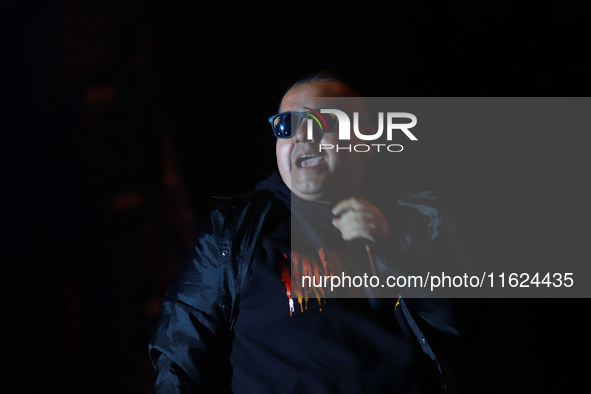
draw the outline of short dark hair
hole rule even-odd
[[[299,80],[290,86],[286,91],[286,93],[290,89],[296,86],[304,83],[313,82],[340,82],[352,88],[353,88],[348,80],[343,76],[338,74],[331,71],[322,71],[317,73],[313,74]]]
[[[285,91],[283,97],[289,90],[298,85],[310,82],[339,82],[349,87],[352,91],[363,97],[359,90],[354,87],[349,80],[341,75],[331,71],[320,71],[322,72],[315,73],[301,79],[300,79],[288,87]]]

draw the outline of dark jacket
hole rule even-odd
[[[231,372],[230,357],[232,338],[232,328],[238,316],[237,305],[245,276],[251,264],[257,242],[266,224],[278,209],[285,209],[284,203],[277,198],[277,193],[261,190],[229,199],[217,207],[203,227],[186,261],[166,294],[153,337],[149,346],[150,357],[157,372],[155,393],[230,392]],[[408,215],[403,221],[408,229],[400,228],[392,234],[401,244],[401,250],[409,256],[414,256],[419,249],[423,260],[445,258],[466,264],[465,248],[459,247],[461,240],[449,238],[458,233],[452,226],[449,215],[436,207],[436,202],[430,194],[418,194],[398,199],[398,206],[405,208]],[[438,300],[405,300],[401,299],[399,304],[423,351],[430,356],[442,372],[440,364],[414,316],[419,316],[433,327],[452,334],[457,334],[451,313],[441,312],[447,307]],[[448,384],[443,376],[442,389]],[[425,228],[426,234],[416,234]],[[376,260],[381,262],[381,256],[375,255]]]

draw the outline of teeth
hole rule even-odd
[[[298,159],[296,164],[299,166],[300,166],[303,161],[317,157],[316,155],[312,154],[305,154],[301,156]]]

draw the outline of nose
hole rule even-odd
[[[321,136],[319,132],[315,131],[313,125],[311,125],[312,131],[312,138],[310,141],[308,138],[308,122],[312,122],[313,120],[308,118],[304,118],[301,122],[296,133],[294,137],[296,143],[307,142],[318,142],[321,140]]]

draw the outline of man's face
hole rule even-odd
[[[349,152],[342,150],[337,153],[336,148],[339,142],[338,137],[338,131],[330,133],[314,133],[312,141],[307,138],[307,125],[305,120],[300,123],[297,133],[290,139],[278,139],[276,147],[277,163],[282,179],[294,194],[303,199],[311,201],[337,202],[344,198],[351,197],[359,191],[363,166],[363,161],[370,153]],[[288,91],[281,102],[280,112],[297,111],[307,111],[302,107],[317,108],[326,107],[326,97],[350,97],[356,95],[350,88],[339,82],[311,82],[298,85]],[[353,138],[349,140],[340,142],[342,147],[359,142]],[[331,144],[334,149],[324,149],[320,153],[319,144]]]

